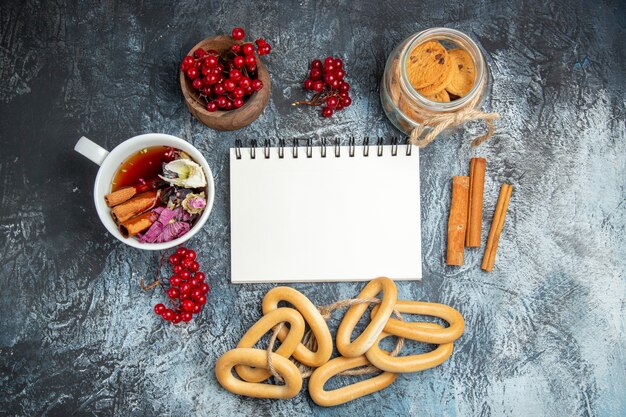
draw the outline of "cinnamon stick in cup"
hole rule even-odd
[[[508,207],[512,191],[512,186],[509,184],[502,184],[499,196],[493,218],[485,251],[481,267],[484,271],[491,272],[494,266],[496,253]]]
[[[119,225],[119,230],[123,237],[128,238],[148,229],[156,220],[158,216],[154,213],[151,210],[140,215],[134,217],[130,219]]]
[[[157,206],[160,196],[160,190],[153,190],[138,195],[127,201],[112,208],[111,211],[112,216],[115,222],[119,224],[123,223],[135,216]]]
[[[155,189],[160,188],[166,184],[166,182],[160,179],[156,179],[145,183],[122,188],[104,196],[104,200],[109,207],[113,207],[126,201],[127,201],[136,195],[147,191]]]
[[[448,223],[448,235],[446,261],[448,265],[464,265],[464,247],[466,231],[469,199],[469,177],[465,176],[453,176],[452,181],[452,195],[450,213]]]
[[[468,215],[467,228],[465,240],[465,246],[470,247],[480,247],[481,243],[482,217],[484,185],[486,166],[486,162],[485,158],[472,158],[470,162],[469,199]]]

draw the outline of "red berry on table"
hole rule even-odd
[[[180,294],[185,294],[189,293],[191,289],[191,285],[189,283],[185,282],[180,285]]]
[[[334,112],[339,111],[343,109],[343,106],[339,103],[335,108],[334,110],[336,111]]]
[[[256,79],[252,81],[251,86],[254,91],[258,91],[262,89],[263,87],[263,83],[261,80],[257,79]]]
[[[235,44],[231,46],[231,51],[236,54],[240,53],[241,51],[241,46],[239,44]]]
[[[252,67],[256,65],[256,59],[254,55],[246,55],[245,59],[245,63],[246,67]]]
[[[341,81],[334,79],[330,84],[331,89],[336,90],[338,90],[340,86]]]
[[[233,96],[237,98],[241,98],[245,95],[245,91],[243,88],[239,87],[238,87],[233,90]]]
[[[196,314],[200,313],[202,309],[202,306],[199,304],[195,304],[193,309],[191,313]]]
[[[198,298],[202,296],[204,296],[204,294],[201,290],[197,289],[194,289],[190,294],[190,295],[192,299],[197,301]]]
[[[254,54],[254,48],[252,44],[250,43],[246,43],[242,45],[242,50],[245,56],[246,55],[250,55]]]
[[[197,304],[199,304],[201,306],[205,304],[207,300],[207,297],[203,295],[196,299]]]
[[[241,68],[245,65],[245,61],[244,57],[240,56],[236,56],[233,60],[233,63],[236,67]]]
[[[331,57],[326,57],[324,61],[324,67],[329,66],[334,64],[334,59]]]
[[[339,58],[335,58],[333,62],[333,64],[336,69],[343,68],[343,61]]]
[[[340,86],[340,91],[343,92],[348,92],[350,89],[350,85],[346,82],[344,80]]]
[[[237,27],[233,29],[231,34],[233,39],[236,40],[242,40],[245,36],[245,31],[241,28],[239,27]]]
[[[314,89],[313,88],[313,80],[310,79],[306,79],[303,84],[305,89],[310,90]]]
[[[243,88],[244,90],[251,85],[251,80],[249,77],[245,77],[245,76],[241,78],[238,83],[239,87]]]
[[[187,69],[186,74],[188,78],[192,79],[192,80],[197,78],[199,75],[199,70],[194,67],[190,67],[192,68]]]
[[[189,292],[184,292],[186,293],[181,293],[179,297],[179,298],[181,301],[187,299],[191,298],[190,297],[190,296]]]
[[[339,102],[339,100],[335,97],[331,97],[333,96],[326,98],[326,106],[330,108],[335,108]]]
[[[180,295],[179,289],[172,287],[168,289],[167,294],[169,298],[174,299],[178,298]]]
[[[193,261],[197,258],[197,254],[194,250],[190,249],[186,251],[185,257],[186,259],[190,259]]]
[[[336,79],[341,80],[343,79],[345,75],[345,71],[342,69],[336,69],[334,74]]]
[[[166,309],[165,305],[161,303],[159,303],[154,306],[154,312],[158,315],[162,315],[163,313]]]
[[[178,275],[172,275],[169,280],[169,284],[174,287],[178,287],[181,284],[182,280],[180,276]]]
[[[236,83],[232,80],[229,79],[229,80],[224,81],[223,86],[224,84],[224,89],[229,92],[232,92],[236,87]]]
[[[223,83],[217,83],[213,88],[213,90],[216,95],[222,95],[225,93],[225,89],[224,88]]]
[[[181,247],[177,249],[176,254],[182,257],[183,256],[184,256],[187,250],[187,248],[183,247]]]
[[[264,39],[260,38],[255,41],[255,42],[259,47],[262,46],[267,45],[267,43]]]
[[[254,66],[246,66],[247,69],[249,73],[255,73],[256,71],[256,65],[252,65]]]
[[[314,69],[314,68],[318,69],[322,69],[323,65],[321,61],[318,59],[316,59],[311,62],[311,68]]]
[[[201,48],[198,48],[198,49],[194,51],[194,57],[199,59],[200,58],[204,57],[207,54],[205,50]]]
[[[340,102],[343,107],[347,107],[351,105],[352,101],[350,97],[349,96],[347,97],[341,98],[341,100]]]
[[[334,80],[335,82],[335,76],[331,73],[326,75],[325,74],[324,81],[327,85],[331,85]]]
[[[193,309],[195,304],[192,300],[186,299],[188,300],[183,300],[182,304],[182,308],[184,311],[191,312]]]
[[[192,67],[195,63],[195,61],[193,57],[188,55],[183,58],[182,65],[186,67],[186,69]]]
[[[313,68],[310,72],[309,77],[313,81],[321,79],[322,75],[322,71],[321,70],[317,68]]]
[[[188,280],[190,277],[190,272],[187,270],[182,270],[179,275],[180,275],[183,280]]]
[[[187,322],[191,321],[193,317],[192,313],[188,312],[184,312],[180,314],[181,319],[183,322]]]
[[[322,110],[322,115],[327,118],[331,117],[333,114],[333,109],[329,107],[324,107]]]
[[[192,84],[193,88],[197,90],[201,90],[203,88],[204,84],[203,79],[201,78],[197,78],[193,80]]]
[[[173,324],[177,324],[181,322],[181,318],[180,314],[177,314],[175,313],[171,320],[171,321]]]
[[[163,319],[167,321],[171,321],[173,319],[174,315],[175,314],[173,310],[169,309],[165,309],[165,310],[162,314]]]
[[[216,103],[212,101],[212,102],[207,103],[207,111],[209,112],[213,112],[217,111],[217,107]]]
[[[168,260],[171,265],[176,265],[180,263],[181,259],[182,258],[175,254],[172,254],[169,258]]]
[[[313,83],[313,90],[317,92],[319,92],[323,91],[324,87],[324,82],[320,81],[317,81]]]
[[[199,285],[203,282],[194,277],[195,278],[191,278],[188,282],[192,288],[192,292],[194,288],[199,287]]]
[[[349,92],[340,92],[339,95],[342,98],[347,97],[349,96]]]
[[[208,284],[206,283],[202,283],[198,288],[205,294],[209,292],[210,288]]]
[[[180,265],[184,268],[187,269],[191,266],[192,260],[186,258],[184,259],[183,259]]]
[[[183,270],[184,268],[180,265],[175,265],[173,268],[174,275],[175,274],[180,274]]]
[[[206,278],[206,276],[204,272],[197,272],[194,274],[194,278],[197,279],[201,282],[205,280]]]

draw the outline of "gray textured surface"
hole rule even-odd
[[[505,416],[626,416],[625,255],[626,192],[624,4],[618,1],[454,2],[321,2],[182,2],[178,5],[156,2],[59,2],[3,2],[0,8],[0,251],[0,393],[0,414],[13,416],[126,415],[360,415]],[[486,49],[494,80],[491,107],[502,114],[495,139],[475,150],[468,147],[469,137],[482,129],[476,124],[450,139],[438,141],[421,153],[424,282],[398,284],[402,298],[448,303],[464,313],[467,329],[450,360],[436,369],[400,377],[389,389],[338,408],[324,409],[314,405],[306,392],[289,401],[258,400],[234,396],[220,388],[213,375],[213,364],[260,315],[260,298],[272,285],[229,285],[229,184],[227,151],[235,139],[313,137],[348,135],[388,136],[396,133],[383,115],[378,98],[378,85],[387,55],[399,41],[420,29],[442,25],[466,31]],[[214,210],[205,228],[190,242],[207,268],[213,288],[204,315],[187,326],[166,326],[150,310],[163,296],[141,292],[137,279],[153,270],[157,255],[128,248],[107,235],[92,205],[92,185],[97,167],[71,151],[76,139],[83,134],[110,148],[136,134],[155,131],[176,135],[193,143],[205,154],[216,176],[217,193]],[[275,48],[266,61],[274,82],[270,105],[255,124],[238,132],[217,133],[194,121],[183,105],[176,79],[178,60],[197,40],[242,24],[252,36],[264,36]],[[481,251],[470,251],[462,269],[443,266],[450,176],[466,172],[469,158],[475,154],[488,157],[485,222],[490,222],[499,183],[510,180],[515,187],[494,273],[480,272]],[[343,55],[356,98],[353,106],[330,120],[321,120],[309,109],[292,109],[289,102],[302,96],[300,85],[309,59],[331,53]],[[355,295],[362,284],[296,285],[320,305]]]

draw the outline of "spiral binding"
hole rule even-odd
[[[350,137],[348,141],[348,157],[354,157],[356,150],[356,138]],[[398,137],[391,137],[391,156],[398,156],[398,149],[400,145]],[[265,138],[263,146],[263,157],[270,160],[271,152],[271,141]],[[278,139],[278,159],[284,159],[286,143],[285,139]],[[376,155],[380,157],[384,155],[384,140],[381,136],[376,141]],[[370,153],[370,137],[364,137],[362,143],[364,157],[369,157]],[[238,139],[235,142],[235,155],[236,159],[242,159],[242,154],[243,142]],[[300,140],[296,138],[292,140],[292,157],[296,160],[299,156],[298,152]],[[335,157],[341,157],[341,146],[339,138],[334,138],[333,142],[334,154]],[[309,138],[306,141],[306,158],[312,158],[313,154],[313,140]],[[250,159],[256,159],[257,140],[253,139],[250,143],[249,151],[250,155]],[[327,155],[327,139],[322,137],[320,147],[320,156],[325,159]],[[404,142],[406,156],[412,156],[412,146],[410,143],[409,138],[406,138]]]

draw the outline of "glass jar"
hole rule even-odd
[[[387,116],[396,127],[408,135],[425,120],[431,117],[448,113],[454,113],[464,109],[479,109],[484,102],[490,90],[491,79],[488,67],[480,48],[471,38],[459,31],[447,28],[432,28],[413,35],[406,39],[396,47],[388,58],[382,80],[380,90],[382,106]],[[420,94],[409,81],[407,66],[407,61],[411,52],[416,47],[427,41],[437,41],[448,50],[459,48],[465,50],[473,61],[475,72],[474,84],[470,91],[464,96],[449,102],[442,102],[434,101]],[[426,127],[424,131],[429,132],[430,127]]]

